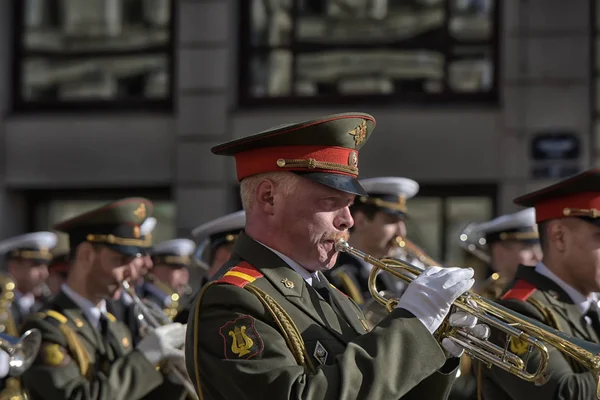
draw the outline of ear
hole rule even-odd
[[[553,244],[553,248],[560,252],[564,252],[566,249],[566,233],[567,227],[563,224],[558,221],[551,221],[547,229],[548,241]]]
[[[255,205],[267,214],[272,215],[274,212],[276,188],[274,182],[268,179],[263,179],[258,183],[257,188],[255,194]]]
[[[93,265],[95,259],[98,254],[90,242],[85,242],[80,244],[77,248],[76,254],[76,258],[77,262],[87,267]]]

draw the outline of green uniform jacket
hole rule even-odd
[[[232,257],[222,270],[225,274],[222,279],[208,285],[195,302],[190,314],[185,348],[188,373],[196,385],[201,399],[343,399],[445,399],[456,374],[457,359],[446,360],[444,352],[422,323],[406,310],[397,309],[367,334],[363,315],[358,306],[333,287],[329,287],[331,303],[326,301],[278,256],[242,232],[236,242]],[[299,344],[304,349],[305,365],[300,362],[299,352],[290,350]],[[266,303],[246,288],[256,288],[266,295]],[[295,324],[297,336],[281,333],[295,331],[286,321],[285,314]],[[282,318],[276,319],[269,309]],[[224,279],[235,284],[222,283]]]
[[[23,375],[23,382],[32,400],[41,399],[78,399],[133,400],[142,398],[163,383],[163,375],[146,358],[141,352],[133,349],[130,333],[122,323],[114,321],[109,322],[108,340],[102,338],[100,332],[91,326],[80,308],[64,293],[60,292],[49,305],[48,309],[29,318],[25,323],[23,329],[39,328],[42,333],[42,346],[35,362]]]
[[[549,365],[547,371],[550,375],[549,381],[541,386],[536,386],[494,367],[481,369],[481,389],[484,400],[509,399],[517,400],[524,399],[586,400],[595,399],[596,387],[592,373],[583,369],[581,365],[566,357],[552,346],[548,345],[549,355]],[[567,294],[555,282],[536,272],[534,268],[521,266],[518,270],[515,280],[508,289],[516,288],[513,295],[509,295],[499,303],[519,313],[543,322],[572,336],[587,341],[598,343],[599,339],[585,320],[583,315]],[[530,357],[529,365],[539,365],[539,354],[534,351]],[[510,347],[513,352],[524,352],[524,347]],[[504,341],[500,339],[494,339],[503,346]]]

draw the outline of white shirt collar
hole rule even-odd
[[[36,301],[35,297],[33,293],[24,294],[20,292],[16,292],[15,295],[17,304],[20,312],[24,315],[28,315],[31,311]]]
[[[61,289],[83,312],[85,316],[94,328],[98,328],[101,315],[106,313],[106,304],[105,300],[101,300],[101,302],[96,306],[89,300],[80,295],[68,286],[65,284],[61,284]]]
[[[582,314],[586,314],[590,307],[593,301],[597,301],[597,294],[593,293],[587,298],[582,294],[574,288],[565,282],[559,277],[555,274],[546,266],[541,261],[535,266],[535,271],[551,280],[561,287],[570,298],[580,311]]]
[[[256,240],[259,243],[265,247],[270,250],[278,256],[305,280],[308,284],[312,286],[312,279],[314,278],[318,280],[318,275],[315,273],[311,273],[304,268],[298,263],[293,260],[287,256]]]

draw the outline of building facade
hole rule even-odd
[[[552,181],[554,174],[534,173],[531,148],[533,138],[540,133],[572,133],[581,146],[574,162],[581,170],[599,161],[595,137],[595,8],[590,1],[533,0],[479,1],[416,1],[410,18],[384,1],[345,1],[356,9],[346,9],[335,1],[181,0],[174,4],[158,0],[137,0],[138,9],[124,12],[118,0],[88,0],[89,10],[69,9],[53,10],[62,2],[47,0],[15,1],[0,3],[0,111],[0,237],[48,227],[54,220],[120,196],[143,195],[156,201],[161,237],[188,236],[190,228],[238,208],[233,160],[211,155],[212,145],[284,123],[355,109],[375,115],[378,125],[372,140],[361,151],[360,168],[362,177],[398,175],[413,178],[423,186],[419,198],[410,203],[421,242],[435,257],[460,262],[454,241],[462,223],[474,219],[488,219],[499,213],[515,211],[511,198]],[[100,16],[104,19],[98,26],[120,40],[114,54],[96,57],[104,47],[77,48],[78,33]],[[132,53],[119,35],[129,28],[132,44],[140,26],[151,31],[140,36],[156,38]],[[356,17],[376,22],[339,27],[334,21],[353,11]],[[415,31],[415,26],[431,27],[432,33]],[[418,38],[404,46],[401,35]],[[103,98],[95,107],[85,100]]]

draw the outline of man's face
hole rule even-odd
[[[56,295],[60,290],[61,285],[66,282],[66,274],[59,272],[53,271],[55,272],[50,272],[49,276],[47,280],[47,284],[52,294],[52,295]]]
[[[514,278],[517,269],[519,265],[534,266],[542,259],[542,252],[539,243],[534,244],[521,241],[505,241],[493,243],[491,251],[492,257],[493,269],[500,274],[503,278],[510,281]]]
[[[186,267],[174,268],[166,265],[162,265],[158,264],[153,267],[153,273],[155,277],[167,285],[180,295],[184,294],[186,288],[189,280],[189,272]]]
[[[563,237],[562,252],[562,264],[564,273],[570,275],[570,280],[575,287],[583,292],[600,292],[600,227],[580,219],[574,218],[570,218],[563,221],[562,233]]]
[[[348,207],[353,203],[355,196],[314,182],[299,176],[292,193],[285,193],[275,187],[273,194],[273,213],[272,218],[274,226],[273,240],[277,242],[280,251],[310,271],[328,269],[333,267],[337,258],[335,247],[336,241],[342,238],[348,240],[348,230],[354,223]]]
[[[389,214],[379,211],[371,218],[359,211],[355,214],[355,225],[354,230],[361,238],[361,244],[367,252],[379,258],[391,255],[396,245],[395,238],[399,236],[406,237],[406,224],[403,216]]]
[[[120,253],[105,246],[99,246],[93,249],[93,257],[91,261],[91,268],[89,268],[88,285],[91,294],[98,297],[108,297],[115,298],[121,287],[121,282],[127,278],[128,279],[134,275],[133,271],[139,271],[143,266],[145,262],[143,257],[136,257]]]
[[[18,289],[19,290],[24,293],[30,293],[35,291],[44,283],[45,283],[48,277],[48,267],[46,263],[42,264],[37,261],[25,259],[17,259],[9,261],[9,271]]]

